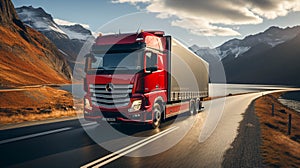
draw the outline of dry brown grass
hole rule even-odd
[[[0,102],[0,126],[6,124],[10,124],[19,123],[27,121],[33,121],[49,119],[67,117],[76,116],[76,111],[82,111],[82,104],[81,100],[76,100],[74,101],[72,96],[69,92],[49,87],[44,86],[39,88],[27,88],[23,90],[14,91],[0,92],[1,101]]]
[[[256,113],[259,118],[261,126],[262,140],[262,144],[261,149],[264,160],[264,164],[270,167],[300,167],[300,115],[293,110],[281,104],[277,99],[283,93],[272,93],[274,94],[266,95],[256,100],[255,105],[255,109]],[[292,114],[292,131],[291,135],[287,135],[288,114]],[[271,115],[272,107],[273,102],[275,106],[275,115],[273,116]]]
[[[35,31],[30,28],[27,29],[28,37],[30,42],[26,41],[20,34],[18,31],[21,31],[19,27],[15,26],[8,28],[4,26],[0,25],[0,86],[3,87],[19,86],[28,85],[42,84],[53,83],[70,83],[62,74],[55,69],[54,63],[50,61],[50,57],[55,57],[54,49],[50,46],[51,44],[49,40],[41,34]]]
[[[50,119],[54,119],[59,118],[76,116],[77,114],[75,110],[63,111],[57,110],[55,111],[50,112],[52,113],[40,114],[35,113],[23,114],[17,114],[9,116],[5,115],[0,117],[0,123],[3,124],[15,124],[24,122],[29,121],[38,121]]]

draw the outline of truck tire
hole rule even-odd
[[[200,112],[200,111],[202,107],[202,103],[199,98],[197,100],[196,98],[195,109],[196,113]]]
[[[161,105],[157,103],[155,103],[153,107],[153,120],[152,125],[151,125],[153,129],[155,129],[159,127],[162,119],[162,112]]]
[[[195,103],[196,102],[192,99],[191,98],[189,108],[189,112],[190,116],[192,116],[196,114]]]

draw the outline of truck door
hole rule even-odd
[[[144,90],[146,93],[149,92],[154,91],[160,88],[159,83],[159,76],[157,70],[158,70],[157,63],[157,54],[150,51],[146,51],[145,54],[145,59],[144,65],[145,63],[145,70],[144,68],[145,73],[144,84]]]

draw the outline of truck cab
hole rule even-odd
[[[84,118],[87,120],[100,122],[104,121],[111,122],[119,122],[142,123],[150,124],[154,128],[159,127],[161,121],[167,117],[170,112],[167,107],[175,103],[180,103],[181,100],[172,101],[170,97],[174,94],[171,89],[171,77],[170,73],[171,69],[170,53],[171,47],[171,36],[165,36],[164,31],[142,31],[138,33],[134,33],[99,36],[95,41],[90,52],[86,57],[86,63],[85,68],[86,76],[84,80],[84,88],[86,92],[84,99]],[[192,93],[190,97],[186,97],[187,110],[190,110],[190,101],[192,98]],[[192,107],[196,106],[196,98]]]

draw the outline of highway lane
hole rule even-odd
[[[48,124],[42,128],[38,128],[40,126],[34,126],[11,130],[1,131],[0,150],[0,167],[5,167],[7,166],[14,167],[78,167],[89,161],[96,159],[100,156],[104,156],[111,153],[94,142],[86,133],[78,121],[69,121],[64,125],[60,125],[64,122]],[[115,125],[114,127],[126,135],[132,135],[143,138],[148,136],[155,135],[158,133],[168,129],[170,124],[175,120],[170,120],[164,123],[161,130],[150,130],[144,127],[136,130],[136,126],[128,125]],[[38,133],[40,129],[40,132],[46,132],[50,130],[54,130],[61,129],[60,126],[68,126],[62,128],[72,128],[65,131],[58,132],[34,137],[1,144],[4,141],[8,139],[14,139],[12,134],[19,135],[16,137],[24,137],[29,134],[33,135]],[[94,123],[85,123],[86,130],[87,129],[103,135],[108,128]],[[109,142],[114,143],[123,137],[110,136],[112,137],[103,137],[100,141],[104,143]],[[180,119],[184,120],[185,116]],[[27,134],[23,133],[27,131]],[[132,141],[127,143],[133,143]]]
[[[51,167],[55,164],[60,163],[61,158],[62,161],[59,167],[65,167],[66,164],[73,166],[78,167],[86,161],[88,161],[92,158],[96,159],[99,155],[108,153],[106,150],[98,146],[86,133],[81,124],[77,119],[72,121],[68,121],[20,128],[0,131],[0,167],[10,166],[31,167],[39,167],[39,159],[43,160],[49,157],[56,157],[47,165]],[[136,129],[136,126],[126,125],[116,125],[115,128],[127,135],[143,136],[149,136],[157,133],[157,130],[150,130],[146,128],[142,128]],[[94,123],[85,122],[83,125],[87,130],[91,130],[98,134],[102,134],[105,133],[105,126]],[[102,142],[115,140],[118,137],[103,137]],[[77,156],[83,156],[83,158],[71,162],[70,159]],[[168,125],[168,122],[167,122],[162,125]],[[74,150],[74,152],[69,153],[69,152]],[[42,165],[45,163],[42,160]],[[162,130],[167,129],[165,128],[161,129]]]
[[[221,117],[218,125],[211,136],[207,139],[205,141],[201,138],[202,134],[200,134],[203,130],[203,121],[201,116],[197,116],[197,120],[189,132],[177,145],[166,151],[160,154],[148,157],[123,157],[105,166],[108,167],[115,167],[119,165],[126,167],[199,167],[220,167],[223,161],[223,157],[225,153],[230,147],[236,136],[239,124],[242,119],[242,115],[252,100],[261,95],[261,93],[257,93],[251,94],[230,97],[226,98],[223,116]],[[141,153],[155,147],[161,148],[164,144],[159,141],[155,141],[141,149],[135,151],[132,153]],[[213,109],[214,114],[218,112]],[[221,100],[213,100],[217,102]],[[218,108],[214,106],[213,108]]]
[[[163,124],[161,130],[151,130],[130,125],[114,125],[116,133],[111,134],[110,129],[111,127],[107,125],[98,125],[94,123],[84,123],[84,130],[78,121],[70,121],[3,131],[0,131],[0,167],[78,167],[83,166],[95,161],[91,166],[101,166],[114,167],[118,166],[127,167],[184,167],[220,167],[222,163],[224,154],[236,136],[239,123],[243,118],[242,114],[253,99],[263,94],[261,93],[249,94],[229,97],[205,102],[206,110],[193,117],[184,115],[175,119],[171,119]],[[209,115],[218,114],[223,107],[219,108],[217,104],[225,103],[223,115],[218,119],[219,123],[215,130],[214,125],[206,122],[215,122],[215,120],[208,121]],[[23,137],[24,139],[2,143],[1,142],[18,137]],[[102,160],[105,156],[110,156],[104,164]],[[112,153],[120,149],[125,149],[120,153]],[[39,133],[48,131],[49,134],[45,134],[39,135]],[[57,132],[50,131],[68,128]],[[33,137],[25,138],[29,135],[37,135]],[[213,129],[212,135],[208,136]]]

